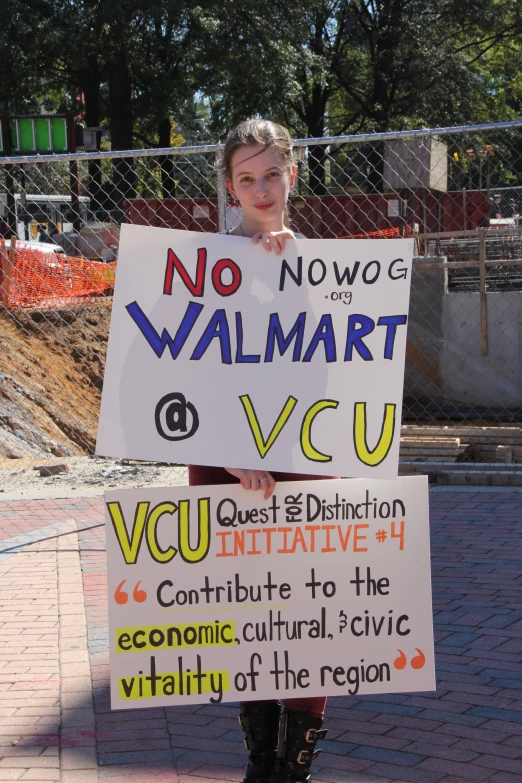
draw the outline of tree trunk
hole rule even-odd
[[[394,56],[400,43],[401,17],[404,11],[402,0],[392,0],[385,6],[385,13],[375,43],[375,59],[373,65],[373,76],[372,103],[374,109],[372,117],[375,133],[384,133],[390,130],[392,101],[391,96],[395,88],[397,75],[395,70],[389,66],[394,60]],[[369,168],[368,183],[370,192],[377,193],[383,193],[383,186],[385,142],[377,142],[371,146],[371,150],[368,159]]]
[[[172,156],[161,156],[160,159],[162,190],[162,195],[163,199],[175,198],[176,194],[176,186],[174,161]],[[158,135],[160,148],[166,148],[171,146],[171,122],[170,117],[164,117],[158,124]]]
[[[326,147],[322,145],[313,145],[308,147],[309,184],[310,190],[314,195],[322,195],[326,194],[327,190],[325,182]]]
[[[132,90],[126,54],[122,49],[107,64],[110,104],[111,110],[111,144],[113,150],[129,150],[133,148]],[[134,198],[136,194],[136,178],[132,158],[117,158],[114,162],[114,173],[113,178],[115,190],[115,200],[123,209],[125,200]]]
[[[306,122],[308,134],[312,138],[321,138],[324,132],[327,92],[320,83],[316,83],[312,89],[312,93],[311,100],[306,109]],[[309,145],[308,150],[309,184],[310,190],[314,195],[323,195],[327,192],[325,180],[326,146],[322,145]]]
[[[383,187],[384,161],[385,147],[385,143],[381,141],[372,144],[369,149],[369,153],[367,157],[367,162],[369,169],[367,179],[368,188],[370,193],[383,193]]]
[[[92,62],[89,69],[82,81],[82,88],[85,105],[85,123],[86,127],[99,127],[99,95],[101,78],[97,68],[97,62]],[[88,194],[90,197],[90,208],[94,214],[103,207],[102,202],[102,182],[101,161],[97,160],[88,160],[88,167],[89,178],[88,183]]]

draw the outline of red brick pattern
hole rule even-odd
[[[105,552],[88,551],[104,547],[104,528],[80,531],[103,520],[102,498],[0,502],[1,538],[7,548],[10,539],[59,522],[56,532],[77,529],[79,534],[27,548],[32,551],[0,562],[0,780],[59,781],[63,783],[135,783],[205,783],[242,780],[245,755],[235,705],[158,708],[110,712]],[[315,766],[315,783],[516,783],[522,778],[522,491],[488,492],[435,489],[431,496],[433,598],[437,646],[437,692],[332,698],[328,703],[325,722],[330,732]]]

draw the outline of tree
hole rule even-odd
[[[49,61],[45,50],[34,45],[34,24],[46,16],[45,3],[31,0],[2,0],[2,22],[0,26],[0,110],[1,114],[28,113],[37,110],[38,100],[42,93],[40,81],[41,69],[46,67]]]
[[[80,95],[85,107],[85,121],[88,126],[99,126],[102,116],[108,119],[111,148],[115,150],[134,149],[144,138],[148,146],[170,147],[173,127],[173,118],[181,111],[194,90],[194,78],[197,68],[199,9],[187,0],[114,0],[53,0],[54,6],[52,38],[55,56],[53,78],[66,83]],[[136,174],[132,159],[119,158],[114,161],[112,200],[118,204],[136,194]],[[164,198],[175,194],[175,182],[172,158],[164,155],[160,162]],[[90,163],[91,197],[102,194],[100,164],[95,161]]]
[[[175,118],[181,120],[189,111],[197,81],[197,74],[201,67],[198,57],[201,39],[202,19],[200,9],[191,3],[174,0],[152,0],[147,7],[145,23],[141,33],[139,53],[134,55],[133,68],[136,113],[140,120],[141,132],[157,138],[157,145],[161,148],[171,147]],[[163,198],[174,197],[176,190],[176,181],[173,156],[161,156],[160,163]]]
[[[475,120],[475,100],[484,84],[482,70],[491,50],[516,39],[521,29],[519,5],[513,0],[503,4],[503,14],[488,0],[321,0],[315,2],[243,3],[235,0],[223,4],[221,28],[226,30],[220,50],[222,84],[209,83],[216,119],[223,124],[226,112],[234,123],[240,114],[265,113],[312,137],[370,130],[379,132],[420,124]],[[317,195],[325,192],[324,146],[309,147],[310,188]],[[382,150],[374,146],[369,163],[374,187],[380,187]]]
[[[495,0],[274,0],[202,0],[196,5],[188,0],[4,0],[0,44],[4,43],[0,73],[0,103],[4,110],[31,110],[45,94],[51,94],[56,108],[81,110],[87,126],[107,125],[113,150],[123,150],[139,145],[167,147],[173,142],[173,128],[191,128],[196,107],[209,106],[209,131],[221,137],[239,120],[252,115],[268,115],[288,126],[294,135],[313,138],[350,133],[458,123],[512,116],[520,111],[520,56],[521,8],[518,0],[503,0],[501,14]],[[311,144],[308,149],[309,188],[317,195],[326,192],[325,146]],[[135,194],[135,176],[132,161],[119,159],[114,165],[113,185],[119,201]],[[176,177],[171,156],[163,156],[160,165],[162,194],[167,197],[176,193]],[[383,149],[376,144],[369,150],[370,183],[380,189]],[[99,163],[89,163],[92,203],[102,202],[104,190]],[[37,23],[40,32],[36,40],[30,32]]]

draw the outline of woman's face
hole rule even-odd
[[[296,166],[288,167],[279,152],[271,146],[266,148],[262,145],[249,145],[240,147],[233,153],[231,161],[231,179],[226,180],[227,187],[233,196],[240,202],[244,215],[254,222],[271,230],[270,226],[280,220],[286,205],[289,192],[294,183],[296,174]]]

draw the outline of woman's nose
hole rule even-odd
[[[265,195],[267,192],[267,186],[266,182],[264,178],[260,178],[262,179],[256,180],[256,195]]]

